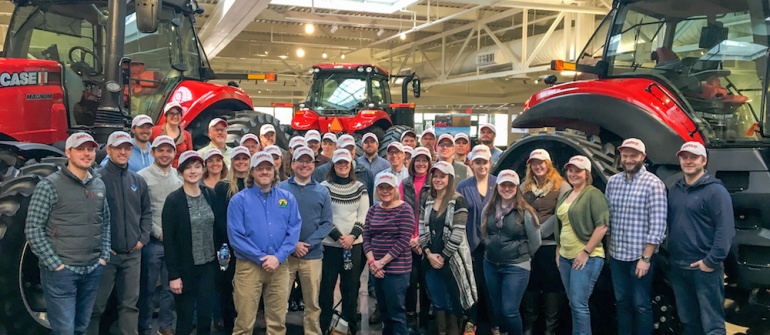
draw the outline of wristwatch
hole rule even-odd
[[[650,263],[651,261],[651,257],[642,255],[641,258],[641,260],[647,263]]]

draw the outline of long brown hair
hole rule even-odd
[[[454,180],[455,176],[451,174],[448,174],[448,181],[444,195],[442,199],[436,199],[438,191],[434,188],[432,184],[430,186],[430,197],[436,200],[436,201],[440,200],[441,203],[437,212],[436,217],[440,216],[447,210],[448,204],[452,199],[456,193],[456,189],[454,185]],[[432,178],[429,178],[431,183],[432,183]],[[416,200],[419,201],[419,199]]]
[[[544,160],[547,169],[546,178],[546,184],[549,180],[551,182],[553,187],[550,191],[558,191],[564,181],[564,179],[553,165],[552,160]],[[531,191],[536,184],[536,179],[533,172],[530,164],[527,164],[526,173],[521,191],[525,193]]]
[[[521,224],[523,222],[526,212],[529,212],[533,219],[535,219],[535,226],[539,228],[539,222],[534,218],[537,218],[535,211],[525,200],[522,194],[523,192],[517,186],[517,190],[513,200],[514,202],[514,208],[518,211],[519,216],[516,222],[517,224]],[[484,208],[482,216],[482,221],[481,228],[482,236],[487,236],[487,218],[494,212],[496,208],[502,202],[502,198],[499,193],[498,189],[498,185],[495,185],[490,201]]]
[[[244,181],[245,188],[251,188],[254,184],[254,179],[252,175],[252,171],[257,167],[251,167]],[[271,183],[272,187],[274,187],[278,185],[281,181],[278,175],[278,169],[274,167],[274,175],[273,179]]]

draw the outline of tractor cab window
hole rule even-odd
[[[364,103],[367,99],[367,81],[365,76],[358,75],[350,73],[319,73],[314,81],[308,96],[307,103],[308,107],[321,114],[348,115],[356,114],[357,109],[364,107]]]
[[[696,117],[702,119],[708,140],[718,142],[755,141],[760,140],[760,133],[752,131],[760,121],[762,93],[766,88],[765,73],[768,60],[768,22],[764,19],[770,15],[760,1],[744,0],[714,0],[709,2],[709,6],[699,6],[697,1],[676,1],[642,0],[623,7],[616,15],[604,57],[609,65],[609,76],[626,76],[643,75],[657,78],[679,91]]]

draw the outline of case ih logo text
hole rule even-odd
[[[4,73],[0,73],[0,87],[22,86],[44,84],[48,82],[48,72],[15,72],[11,73],[7,72],[2,72]]]

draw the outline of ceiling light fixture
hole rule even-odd
[[[406,35],[405,33],[401,33],[399,36],[401,40],[406,40]]]
[[[328,57],[327,53],[325,52],[322,53],[322,58],[325,59]]]
[[[312,34],[313,33],[315,28],[314,27],[312,23],[307,23],[305,26],[304,31],[305,29],[305,33],[310,34]]]
[[[285,60],[286,59],[289,57],[286,55],[279,55],[278,57]]]
[[[334,34],[339,28],[337,24],[335,24],[333,25],[332,26],[330,30],[330,33]]]
[[[381,37],[384,33],[385,32],[383,28],[381,28],[377,31],[376,35],[379,37]]]
[[[345,59],[346,55],[345,57],[345,54],[341,54],[340,58],[343,59]]]
[[[301,57],[300,58],[304,57],[305,53],[305,52],[302,48],[298,48],[296,51],[296,53],[297,57]]]

